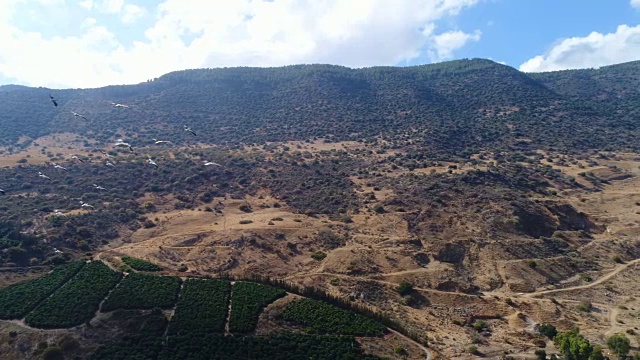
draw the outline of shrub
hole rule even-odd
[[[413,291],[413,285],[407,282],[401,282],[396,290],[401,296],[405,296],[411,294]]]
[[[239,221],[239,223],[240,224],[244,225],[253,223],[253,221],[251,220],[243,220]]]
[[[483,320],[478,320],[474,322],[472,326],[476,331],[481,331],[487,328],[488,324]]]
[[[319,261],[321,261],[326,258],[327,254],[321,251],[315,251],[311,256],[314,260]]]
[[[538,327],[537,331],[541,334],[549,338],[549,339],[553,339],[557,334],[557,330],[555,326],[548,324],[542,324]]]
[[[478,347],[475,345],[470,345],[467,349],[468,353],[475,355],[479,355],[480,353]]]

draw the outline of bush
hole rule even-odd
[[[538,327],[537,332],[547,337],[552,340],[557,334],[557,330],[555,326],[548,324],[542,324]]]
[[[480,353],[478,347],[475,345],[470,345],[467,349],[468,353],[475,355],[479,355]]]
[[[44,351],[42,355],[43,360],[63,360],[64,356],[63,352],[59,347],[55,346],[48,346]]]
[[[250,224],[254,222],[251,220],[241,220],[240,222],[239,220],[239,224],[245,225],[246,224]]]
[[[378,204],[376,205],[375,205],[373,209],[376,213],[380,214],[385,212],[385,208],[382,205]]]
[[[249,213],[253,212],[253,211],[249,205],[245,204],[241,205],[238,209],[244,212]]]
[[[625,359],[629,353],[630,347],[630,341],[623,333],[619,333],[611,336],[607,341],[607,345],[611,351],[615,353],[619,359]]]
[[[314,260],[319,261],[321,261],[326,258],[327,254],[321,251],[315,251],[311,256]]]
[[[537,349],[539,350],[535,350],[534,354],[538,360],[546,360],[546,357],[547,355],[545,350]]]
[[[483,320],[478,320],[474,322],[472,326],[476,331],[481,331],[487,328],[488,324]]]
[[[411,284],[407,282],[401,282],[396,290],[401,296],[405,296],[411,294],[413,291],[414,290],[412,284]]]

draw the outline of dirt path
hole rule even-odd
[[[603,283],[609,280],[624,270],[625,270],[631,266],[640,263],[640,259],[636,259],[629,262],[618,266],[611,272],[601,277],[594,281],[587,284],[565,288],[547,290],[529,293],[522,295],[522,297],[534,297],[561,292],[574,291],[576,290],[587,289]]]
[[[426,360],[431,360],[433,359],[433,355],[431,350],[426,347],[418,342],[390,328],[388,328],[389,331],[396,335],[405,339],[405,340],[414,344],[425,352],[426,356]]]

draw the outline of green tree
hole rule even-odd
[[[540,349],[535,351],[536,358],[539,360],[546,360],[546,357],[547,355],[545,350],[543,350]]]
[[[630,342],[628,338],[623,334],[619,333],[611,336],[607,341],[607,345],[611,351],[612,351],[617,355],[618,359],[625,359],[629,353],[630,347]]]
[[[543,324],[539,326],[538,331],[541,334],[553,340],[553,339],[557,334],[558,333],[556,327],[552,325],[548,324]]]
[[[593,348],[592,354],[590,355],[589,360],[604,360],[605,358],[603,354],[602,353],[602,347],[599,345],[595,345]]]
[[[588,360],[593,350],[593,348],[589,341],[579,334],[578,330],[569,330],[571,331],[562,332],[556,335],[554,339],[554,342],[559,350],[564,356],[566,360]]]

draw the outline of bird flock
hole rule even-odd
[[[114,148],[128,149],[130,153],[138,155],[132,144],[126,142],[122,139],[117,139],[113,145]],[[115,167],[114,157],[104,150],[100,149],[99,150],[105,160],[105,166],[110,167]],[[159,164],[149,156],[147,157],[146,163],[151,166],[159,169]],[[94,206],[83,201],[80,201],[80,208],[85,209],[95,209]],[[128,109],[131,106],[113,102],[109,103],[116,108]],[[173,142],[166,140],[159,140],[154,138],[153,140],[155,145],[170,144]],[[68,169],[51,161],[52,168],[64,171],[68,171]],[[222,166],[219,164],[211,161],[203,160],[203,166]],[[186,125],[184,125],[183,130],[195,136],[198,136],[196,132]],[[84,163],[86,161],[73,153],[70,158],[80,163]],[[74,117],[78,117],[83,119],[86,121],[90,121],[87,117],[74,111],[71,111]],[[94,183],[92,185],[95,190],[102,191],[109,191],[104,187]],[[49,176],[38,170],[38,177],[47,180],[52,180]],[[58,100],[50,94],[49,95],[50,100],[55,107],[59,107]],[[58,215],[63,215],[63,210],[55,209],[53,214]],[[6,191],[0,188],[0,195],[6,195]]]

